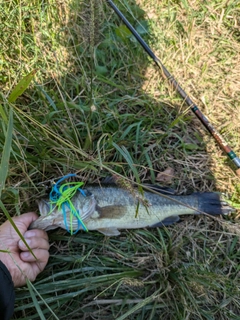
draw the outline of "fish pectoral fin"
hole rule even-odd
[[[158,227],[168,226],[173,224],[179,221],[180,219],[178,215],[174,216],[170,216],[159,222],[155,224],[150,226],[151,228]]]
[[[100,228],[102,229],[98,229],[98,231],[107,236],[116,236],[120,235],[120,233],[118,229],[116,228]]]
[[[98,220],[99,219],[119,219],[125,215],[126,213],[126,207],[119,205],[108,205],[110,206],[105,206],[103,207],[97,206],[96,209],[99,214]]]

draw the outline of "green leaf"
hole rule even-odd
[[[183,144],[183,147],[187,150],[197,150],[199,147],[195,144],[190,143],[187,143]]]
[[[26,76],[19,81],[19,82],[12,91],[8,98],[8,102],[12,103],[12,102],[16,101],[17,98],[27,89],[35,74],[37,70],[34,70],[31,72]]]
[[[121,40],[126,41],[127,36],[128,37],[131,37],[132,34],[130,30],[124,25],[120,25],[119,27],[115,29],[115,32],[116,34]]]
[[[136,31],[141,35],[148,34],[148,31],[149,29],[147,21],[139,21],[138,26],[137,24]]]
[[[13,116],[12,109],[10,109],[9,114],[8,128],[7,129],[5,141],[3,149],[0,167],[0,198],[1,196],[2,191],[5,187],[5,182],[7,177],[8,171],[9,162],[11,150],[12,137],[13,129]]]
[[[99,75],[106,75],[108,73],[108,69],[104,66],[98,66],[100,65],[96,66],[96,73]]]
[[[139,20],[144,19],[145,13],[145,11],[136,4],[132,5],[131,4],[131,9],[132,13],[136,20]]]

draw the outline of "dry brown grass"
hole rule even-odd
[[[189,1],[187,11],[182,2],[170,2],[168,6],[164,3],[154,2],[138,1],[153,22],[152,30],[155,50],[165,65],[190,95],[205,115],[209,118],[211,122],[223,135],[239,156],[240,150],[240,109],[239,105],[240,95],[240,82],[239,78],[240,70],[240,43],[238,34],[239,30],[239,8],[235,7],[228,13],[227,3],[218,4],[210,3],[203,7],[201,1]],[[239,181],[230,168],[226,161],[226,157],[197,121],[193,120],[191,125],[193,130],[197,127],[203,136],[207,145],[206,150],[208,155],[199,153],[191,157],[187,157],[185,165],[201,171],[211,171],[214,175],[217,189],[223,192],[232,192]],[[154,68],[149,66],[146,74],[147,78],[144,89],[156,98],[174,105],[178,99],[176,93],[170,90],[169,85],[161,79]],[[177,22],[168,17],[177,14]],[[185,108],[181,107],[179,112],[183,112]],[[191,158],[199,159],[193,162]],[[176,158],[175,163],[180,162]],[[189,134],[193,134],[190,129]]]

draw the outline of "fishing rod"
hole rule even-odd
[[[174,88],[181,96],[189,107],[190,107],[193,112],[202,123],[209,132],[215,139],[218,144],[221,148],[227,155],[237,168],[235,172],[240,178],[240,160],[222,136],[212,125],[203,113],[199,109],[197,106],[191,99],[179,84],[176,80],[166,68],[160,60],[154,53],[151,49],[139,34],[122,13],[111,0],[105,0],[108,4],[115,12],[135,37],[147,53],[153,60],[165,76],[170,83]]]

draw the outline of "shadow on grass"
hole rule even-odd
[[[130,176],[129,165],[124,157],[124,149],[122,155],[113,147],[113,143],[127,150],[127,155],[137,168],[142,182],[147,181],[155,182],[156,175],[170,167],[174,170],[168,182],[180,192],[188,190],[214,190],[214,179],[209,168],[211,160],[205,149],[205,144],[199,129],[202,125],[189,112],[183,111],[182,102],[178,97],[174,98],[171,92],[171,99],[166,92],[172,91],[167,88],[167,84],[156,69],[150,67],[149,59],[143,50],[119,20],[109,8],[104,10],[107,4],[92,2],[88,4],[71,3],[72,12],[68,13],[68,24],[66,28],[64,41],[70,73],[66,73],[62,79],[56,78],[55,87],[47,93],[51,100],[50,109],[48,113],[41,109],[44,117],[41,122],[56,130],[60,137],[64,138],[75,146],[80,148],[102,163],[109,165],[112,169]],[[133,1],[129,8],[135,18],[129,15],[129,19],[146,40],[152,43],[154,39],[149,39],[149,32],[151,27],[147,25],[144,13]],[[83,169],[87,160],[73,153],[74,159],[71,154],[67,155],[69,162],[64,171]],[[64,167],[65,158],[56,154],[56,161]],[[41,154],[45,162],[50,153],[37,150],[37,155]],[[152,90],[151,77],[156,79]],[[47,103],[49,107],[49,97],[44,93]],[[146,95],[146,91],[153,92]],[[86,174],[88,179],[92,177]],[[40,143],[38,150],[42,147]],[[125,9],[118,3],[123,10]]]

